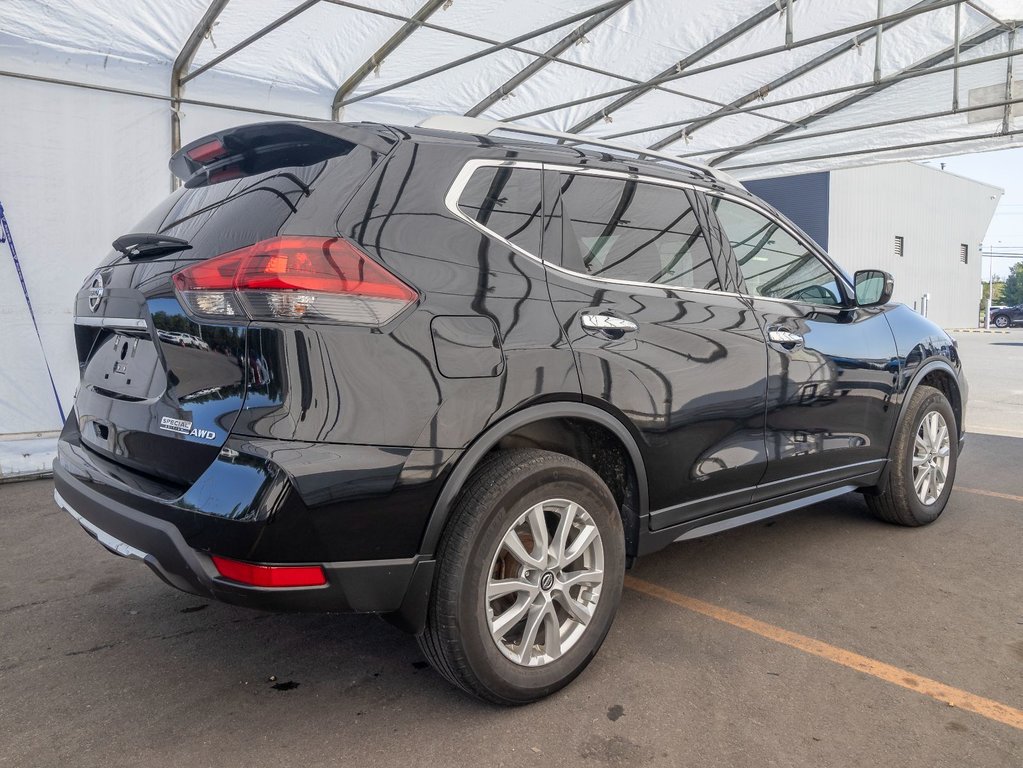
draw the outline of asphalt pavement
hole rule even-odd
[[[644,559],[632,570],[617,620],[599,656],[575,683],[547,700],[525,708],[501,709],[477,702],[451,687],[426,665],[414,641],[372,616],[269,614],[214,603],[169,589],[141,564],[112,557],[53,504],[50,480],[0,485],[4,551],[0,561],[0,766],[451,766],[882,766],[1020,768],[1023,753],[1023,438],[971,433],[950,504],[937,524],[921,529],[901,529],[875,521],[855,494],[755,525],[672,547]],[[1023,333],[974,346],[974,337],[959,339],[980,402],[1004,402],[984,389],[1023,358],[1022,346],[997,347],[996,341],[1023,343]],[[1000,371],[979,373],[980,354],[991,355]],[[1003,426],[1022,413],[1018,405],[1001,418]],[[982,416],[971,403],[970,422]]]

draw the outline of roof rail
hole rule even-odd
[[[663,152],[631,146],[588,136],[547,130],[518,124],[458,115],[436,115],[428,118],[419,123],[419,127],[480,135],[489,135],[496,132],[514,133],[556,139],[562,142],[606,148],[634,155],[641,159],[646,158],[668,162],[699,174],[710,180],[733,186],[742,186],[739,181],[726,172]]]

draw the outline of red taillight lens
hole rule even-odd
[[[242,316],[258,320],[278,320],[333,321],[369,325],[383,325],[419,297],[416,292],[352,244],[340,238],[288,236],[269,239],[188,267],[174,275],[173,280],[179,294],[193,313],[206,317],[219,318]]]
[[[213,555],[212,560],[220,575],[233,581],[254,586],[267,587],[305,587],[320,586],[326,584],[325,574],[321,566],[270,566],[253,564]]]

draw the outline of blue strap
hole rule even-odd
[[[40,331],[31,302],[28,289],[3,207],[0,201],[0,226],[3,230],[0,234],[0,243],[7,242],[13,261],[41,350],[54,397],[62,423],[66,420],[65,414],[57,389],[50,365],[47,358]]]

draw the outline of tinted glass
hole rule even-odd
[[[841,294],[834,275],[823,262],[777,223],[748,207],[722,198],[710,197],[711,205],[715,210],[737,260],[748,292],[753,295],[802,301],[814,304],[835,305],[841,303]]]
[[[632,181],[562,173],[560,178],[563,231],[563,265],[567,268],[599,277],[694,288],[715,289],[719,288],[718,277],[707,244],[687,193],[681,189]]]
[[[497,167],[482,167],[475,171],[460,196],[458,206],[461,211],[484,227],[533,255],[540,256],[541,210],[541,171],[532,169]]]

